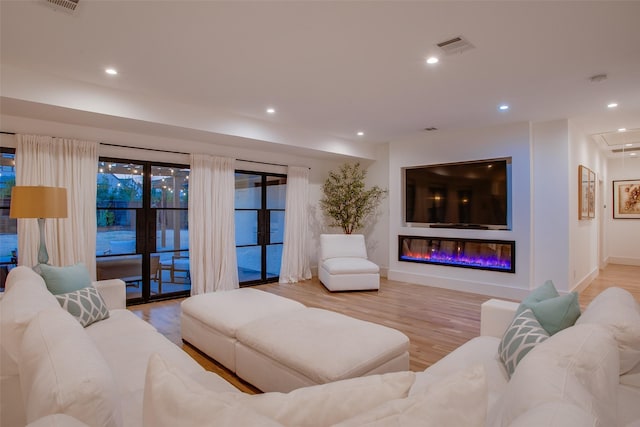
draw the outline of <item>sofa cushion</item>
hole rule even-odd
[[[65,414],[54,414],[46,416],[28,424],[27,427],[91,427],[86,424],[72,417]]]
[[[601,426],[616,426],[616,418],[619,359],[616,343],[608,330],[598,325],[577,325],[559,332],[534,348],[520,363],[500,399],[490,411],[488,425],[499,427],[509,425],[529,410],[550,402],[563,402],[580,408],[594,417]]]
[[[498,350],[502,362],[503,362],[509,376],[511,377],[520,361],[538,344],[547,339],[549,335],[541,326],[536,317],[530,309],[526,309],[515,317],[502,338]]]
[[[394,329],[370,322],[364,321],[327,310],[311,308],[278,314],[254,321],[238,329],[237,338],[244,345],[307,377],[318,384],[360,376],[407,352],[409,348],[409,340],[404,334]]]
[[[368,411],[357,415],[337,425],[335,427],[386,426],[459,427],[480,427],[485,426],[487,402],[487,383],[483,365],[474,365],[466,369],[457,372],[430,387],[425,393],[417,394],[407,398],[392,400]]]
[[[203,368],[181,348],[156,331],[150,324],[144,321],[130,311],[125,309],[111,310],[109,318],[92,324],[84,330],[94,343],[110,368],[113,374],[113,379],[120,399],[123,418],[125,425],[138,426],[142,425],[142,411],[145,376],[149,357],[155,353],[159,354],[173,366],[178,368],[187,375],[192,376],[206,373]],[[238,392],[238,390],[218,375],[212,375],[210,383],[219,391]]]
[[[367,254],[364,236],[360,234],[320,234],[320,260],[322,261],[331,258],[342,258],[346,257],[353,258],[360,258],[367,259]]]
[[[527,411],[514,420],[510,427],[574,427],[597,426],[597,421],[596,417],[578,406],[563,402],[546,402]]]
[[[68,313],[59,307],[41,311],[29,324],[24,334],[19,362],[21,387],[26,405],[27,421],[32,422],[44,416],[59,413],[67,414],[89,425],[110,427],[122,425],[119,397],[116,390],[111,371],[102,356],[78,322]]]
[[[620,354],[620,374],[624,374],[630,371],[640,363],[640,307],[631,294],[624,289],[613,287],[603,291],[592,300],[576,323],[581,324],[595,323],[605,326],[612,332],[617,342]]]
[[[286,393],[273,392],[255,395],[238,395],[243,404],[255,411],[286,425],[301,427],[310,427],[316,425],[331,425],[349,418],[355,414],[371,410],[391,400],[407,397],[408,392],[415,379],[415,373],[410,371],[403,371],[378,375],[373,375],[338,381],[325,384],[305,387]]]
[[[450,353],[425,370],[416,374],[416,380],[410,391],[408,396],[423,393],[435,383],[446,377],[475,364],[480,364],[484,367],[487,379],[488,395],[487,408],[492,407],[502,394],[507,384],[509,377],[503,364],[499,357],[497,349],[501,339],[491,336],[480,336],[472,339]]]
[[[205,427],[210,426],[223,427],[250,426],[254,425],[268,427],[282,425],[275,421],[255,412],[243,405],[234,397],[234,393],[221,393],[210,391],[177,369],[169,365],[158,355],[154,354],[150,357],[146,373],[143,408],[143,427]]]
[[[274,392],[255,395],[240,393],[223,393],[202,386],[203,381],[195,382],[182,371],[166,361],[158,355],[152,355],[147,372],[144,406],[145,425],[150,425],[163,415],[157,412],[165,411],[157,405],[169,406],[168,410],[182,405],[192,392],[197,394],[197,402],[184,403],[193,411],[193,416],[185,415],[186,420],[176,419],[174,425],[199,425],[195,422],[206,423],[200,425],[218,425],[224,421],[227,414],[242,413],[250,414],[251,418],[246,421],[239,419],[236,425],[255,425],[248,422],[258,423],[263,422],[301,427],[319,425],[327,426],[346,419],[358,413],[370,410],[390,400],[405,397],[415,377],[415,373],[409,371],[355,378],[321,385],[306,387],[287,393]],[[211,376],[215,374],[205,373]]]
[[[92,285],[78,290],[67,293],[55,295],[61,307],[67,311],[78,320],[79,323],[84,327],[98,321],[103,320],[109,317],[109,311],[106,304],[97,290]]]
[[[340,274],[375,274],[379,273],[379,267],[375,263],[363,258],[341,258],[334,258],[326,259],[321,266],[333,275]]]
[[[19,357],[19,350],[23,334],[30,321],[41,311],[48,308],[60,309],[58,302],[52,294],[48,291],[42,278],[31,269],[23,266],[18,266],[8,274],[7,283],[12,283],[7,288],[0,302],[0,330],[2,338],[0,342],[7,354],[16,362]]]
[[[229,337],[235,338],[237,329],[242,326],[254,320],[277,313],[305,308],[303,304],[296,301],[266,292],[250,288],[241,288],[233,290],[201,294],[189,297],[180,304],[182,312],[191,316]]]
[[[620,376],[620,383],[631,386],[636,387],[640,390],[640,363],[633,368]]]
[[[527,308],[531,309],[542,327],[551,335],[574,324],[580,315],[580,308],[578,300],[578,295],[575,291],[565,295],[559,295],[552,281],[548,280],[545,284],[531,292],[531,294],[524,299],[518,308],[516,315],[521,313]]]
[[[71,292],[91,285],[91,278],[87,269],[83,263],[79,263],[71,266],[60,267],[43,264],[39,264],[40,275],[43,277],[47,287],[51,293],[55,295]]]

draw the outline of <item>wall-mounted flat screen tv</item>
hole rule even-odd
[[[404,176],[404,190],[405,220],[406,224],[425,225],[434,227],[510,229],[510,202],[511,158],[502,158],[468,162],[430,165],[403,168]]]

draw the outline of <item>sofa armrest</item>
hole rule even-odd
[[[491,336],[501,338],[511,322],[520,303],[515,302],[495,299],[491,299],[481,304],[481,319],[480,334],[483,336]]]
[[[109,310],[118,309],[126,309],[126,287],[125,282],[119,279],[111,279],[107,280],[92,282],[104,300]]]

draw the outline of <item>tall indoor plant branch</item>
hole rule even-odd
[[[341,227],[345,234],[351,234],[358,229],[362,228],[366,220],[377,208],[386,195],[388,190],[375,186],[369,189],[365,189],[366,170],[362,169],[359,163],[351,164],[346,162],[336,171],[331,171],[323,186],[323,197],[320,201],[321,208],[330,221],[329,225]]]

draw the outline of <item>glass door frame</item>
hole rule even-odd
[[[135,253],[122,255],[133,255],[141,257],[141,296],[126,299],[127,305],[131,305],[166,299],[188,296],[191,289],[176,292],[162,293],[155,295],[151,295],[151,256],[160,253],[188,252],[189,248],[184,249],[180,248],[156,251],[156,230],[157,212],[162,210],[169,211],[184,211],[188,212],[188,208],[171,207],[157,208],[151,206],[152,198],[152,171],[154,167],[182,169],[190,169],[189,165],[143,160],[138,160],[108,157],[100,157],[97,162],[138,165],[142,166],[142,207],[117,207],[105,208],[96,206],[97,211],[101,209],[135,211]],[[96,259],[114,255],[96,255]]]
[[[269,246],[278,245],[283,245],[285,241],[274,243],[271,242],[271,211],[278,211],[285,212],[285,208],[269,208],[268,199],[268,177],[283,178],[286,186],[287,175],[285,174],[244,170],[235,170],[235,174],[243,174],[257,176],[261,176],[261,185],[260,208],[234,208],[235,211],[256,211],[257,215],[257,229],[256,244],[244,245],[236,245],[236,249],[243,247],[261,247],[260,274],[260,279],[248,280],[239,282],[240,287],[254,286],[261,284],[277,282],[279,279],[279,275],[268,277],[268,270],[267,266]]]

